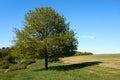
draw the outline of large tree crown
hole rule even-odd
[[[40,35],[45,36],[47,36],[45,37],[55,34],[59,35],[58,34],[62,32],[63,32],[63,33],[69,30],[69,23],[66,23],[65,19],[63,15],[59,15],[56,11],[49,7],[45,7],[43,8],[37,8],[34,10],[29,11],[26,15],[25,18],[25,30],[28,30],[30,32],[32,31],[33,33],[33,31],[40,34]]]
[[[36,55],[43,56],[45,54],[44,51],[45,53],[44,49],[48,50],[47,51],[48,56],[63,56],[72,55],[75,51],[77,48],[77,40],[73,31],[69,29],[69,23],[66,23],[66,20],[63,15],[58,14],[56,11],[49,7],[44,7],[40,8],[37,8],[33,10],[30,10],[27,14],[26,12],[25,19],[25,23],[23,29],[21,30],[16,29],[15,31],[17,40],[16,41],[15,45],[16,49],[16,53],[18,52],[22,54],[26,54],[31,55],[35,54],[36,57]]]

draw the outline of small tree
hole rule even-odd
[[[15,41],[15,52],[23,55],[29,57],[33,57],[33,58],[37,56],[37,57],[40,56],[45,58],[45,68],[47,71],[48,67],[48,58],[52,57],[56,58],[60,57],[69,56],[75,54],[75,52],[77,48],[77,41],[75,37],[75,35],[73,31],[69,29],[69,24],[65,22],[65,19],[63,15],[59,15],[56,11],[49,7],[44,7],[40,8],[36,8],[35,10],[30,10],[25,16],[25,21],[24,28],[21,30],[16,29],[15,31],[16,33],[16,37],[17,39]]]

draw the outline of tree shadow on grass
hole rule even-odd
[[[98,65],[103,62],[95,61],[93,62],[87,62],[75,64],[66,65],[56,66],[50,66],[49,69],[50,70],[62,71],[66,71],[71,70],[83,68],[91,66]],[[41,71],[45,70],[43,67],[42,69],[34,70],[35,71]]]

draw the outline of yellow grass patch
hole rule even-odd
[[[62,62],[68,64],[74,64],[88,62],[99,62],[97,61],[101,62],[98,66],[112,68],[116,69],[120,69],[120,56],[116,57],[112,56],[114,57],[111,57],[112,55],[110,57],[105,55],[106,56],[102,55],[89,55],[87,56],[76,56],[61,58],[61,60]]]

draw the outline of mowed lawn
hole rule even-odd
[[[37,60],[37,62],[33,64],[29,65],[27,69],[14,71],[5,73],[6,72],[1,71],[0,74],[0,80],[120,80],[120,54],[101,54],[99,55],[80,56],[75,56],[62,58],[60,59],[61,61],[59,62],[49,63],[49,70],[47,71],[44,70],[44,60]]]

